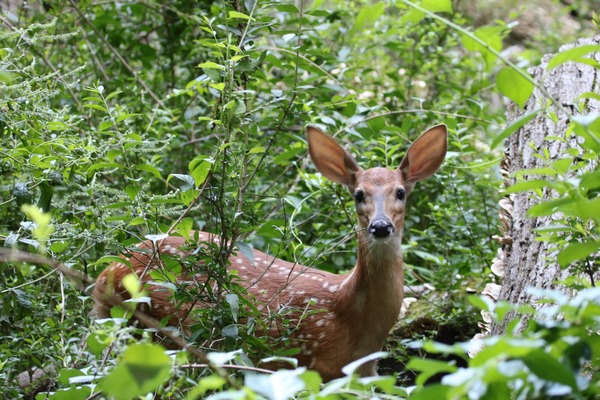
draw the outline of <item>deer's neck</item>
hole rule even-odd
[[[338,300],[339,312],[355,321],[364,323],[371,327],[370,329],[380,330],[382,335],[387,335],[389,330],[398,316],[403,298],[403,282],[404,278],[400,236],[391,238],[384,242],[370,242],[359,233],[357,266],[353,269],[343,283]]]

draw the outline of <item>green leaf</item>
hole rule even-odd
[[[383,14],[385,7],[385,2],[380,2],[373,5],[363,7],[357,16],[354,25],[352,29],[352,33],[356,33],[362,31],[366,28],[372,26],[377,19]]]
[[[586,242],[569,244],[569,245],[559,252],[557,259],[561,268],[565,268],[575,261],[581,260],[586,258],[600,249],[600,242],[596,241],[588,241]]]
[[[108,110],[104,107],[98,104],[93,103],[89,103],[84,105],[84,107],[85,107],[97,110],[102,111],[105,113],[108,113]]]
[[[283,12],[285,12],[293,14],[298,14],[300,13],[298,9],[292,4],[276,4],[275,7],[278,11]]]
[[[91,392],[91,388],[88,386],[74,386],[64,389],[59,389],[54,392],[50,395],[46,392],[47,393],[42,392],[37,394],[35,397],[36,400],[44,400],[48,399],[55,400],[85,400],[90,398]]]
[[[526,191],[531,190],[537,190],[542,189],[546,187],[552,187],[554,182],[543,180],[528,180],[526,181],[518,182],[512,185],[505,190],[506,193],[517,193]]]
[[[210,86],[215,89],[222,92],[223,91],[225,87],[225,83],[224,82],[220,82],[218,83],[211,83]]]
[[[110,372],[99,384],[100,389],[105,393],[112,396],[118,400],[127,400],[142,396],[155,390],[167,380],[171,374],[171,360],[165,353],[164,349],[160,345],[142,344],[134,344],[127,348],[119,365]]]
[[[516,70],[507,67],[501,70],[498,74],[496,80],[497,87],[501,93],[523,108],[533,91],[534,85],[530,82],[518,72]]]
[[[593,172],[588,172],[584,174],[581,178],[579,185],[586,193],[592,190],[600,188],[600,171],[591,171]]]
[[[66,386],[70,385],[69,379],[72,378],[86,375],[79,370],[71,368],[63,368],[65,369],[61,369],[59,375],[58,380],[61,384]]]
[[[481,310],[488,311],[493,310],[495,306],[492,300],[485,296],[470,295],[467,299],[471,304]]]
[[[228,19],[241,19],[245,20],[254,21],[254,18],[251,17],[243,13],[236,11],[229,11]]]
[[[212,163],[206,160],[204,160],[197,164],[190,163],[190,167],[194,167],[190,171],[192,177],[194,178],[195,188],[199,188],[205,181],[212,167]]]
[[[590,53],[600,51],[600,45],[586,45],[577,47],[561,52],[557,54],[549,61],[547,66],[548,70],[550,70],[566,62],[572,61],[577,62],[581,62],[581,57]]]
[[[250,149],[248,153],[251,154],[261,154],[265,152],[265,147],[261,146],[256,146],[258,147],[252,147],[254,148]]]
[[[112,162],[100,162],[102,163],[97,163],[90,166],[87,171],[89,176],[90,175],[97,170],[108,169],[116,169],[124,167],[120,164]]]
[[[108,339],[109,334],[104,331],[98,331],[92,330],[86,340],[86,345],[87,343],[88,348],[92,353],[98,357],[100,357],[103,351],[109,346],[110,342]]]
[[[517,131],[534,118],[538,115],[541,109],[537,109],[533,111],[525,114],[521,116],[494,138],[491,145],[491,149],[495,148],[504,140]]]
[[[244,114],[247,110],[244,101],[239,100],[235,100],[233,110],[233,114],[236,116],[240,116]]]
[[[45,212],[49,212],[50,211],[53,194],[53,189],[48,182],[41,182],[39,186],[40,196],[37,204],[40,209]]]
[[[581,145],[584,149],[593,151],[594,153],[599,154],[600,152],[600,113],[596,112],[591,112],[584,115],[574,115],[571,119],[573,128],[577,135],[584,139],[584,141]]]
[[[116,122],[118,123],[136,116],[138,116],[142,114],[134,113],[123,113],[116,118]]]
[[[420,372],[416,380],[417,386],[422,386],[426,383],[428,379],[435,375],[439,373],[452,373],[457,371],[457,367],[449,362],[427,359],[412,358],[407,365],[408,369]]]
[[[487,385],[487,389],[484,396],[479,398],[483,400],[504,400],[512,398],[512,382],[506,378],[499,381],[492,382]]]
[[[134,218],[128,222],[128,226],[135,226],[145,224],[147,221],[145,217],[136,217]]]
[[[238,323],[237,319],[237,317],[239,310],[239,298],[236,294],[232,293],[230,293],[225,295],[226,300],[230,307],[230,309],[234,322]]]
[[[112,127],[113,127],[113,123],[110,121],[105,121],[101,122],[98,129],[100,130],[98,131],[104,131]]]
[[[69,128],[64,122],[60,121],[50,121],[47,125],[47,129],[50,131],[63,131],[69,129]]]
[[[189,238],[194,224],[194,222],[193,218],[185,217],[187,218],[184,218],[176,225],[175,230],[184,238]]]
[[[600,101],[600,95],[599,93],[591,92],[585,92],[583,93],[577,97],[577,100],[586,99],[593,99],[599,101]]]
[[[170,174],[167,179],[167,183],[173,178],[174,178],[184,183],[183,187],[182,185],[182,190],[187,190],[191,189],[195,187],[195,181],[193,177],[189,175],[183,174]]]
[[[527,215],[531,217],[538,217],[551,215],[558,211],[560,207],[566,204],[574,202],[573,200],[568,198],[563,198],[559,199],[555,199],[547,201],[537,204],[533,206],[527,211]]]
[[[453,9],[451,0],[423,0],[419,5],[423,8],[431,12],[437,13],[438,12],[443,12],[452,13]]]
[[[414,392],[411,392],[410,399],[413,400],[426,400],[441,399],[439,400],[454,398],[456,397],[450,396],[451,387],[447,385],[436,384],[432,384],[425,387],[415,389]]]
[[[120,150],[114,149],[108,151],[106,157],[110,162],[115,162],[115,161],[118,157],[122,156],[123,152]]]
[[[121,90],[117,90],[110,93],[110,94],[106,96],[106,101],[107,101],[118,95],[122,93],[122,91]]]
[[[95,263],[96,265],[107,264],[114,262],[121,263],[123,263],[131,267],[130,262],[122,257],[111,255],[107,255],[98,259]]]
[[[555,358],[546,353],[542,349],[537,349],[530,352],[522,358],[527,366],[534,374],[543,379],[552,382],[563,384],[575,389],[578,387],[574,376],[574,372],[567,368]]]
[[[148,172],[152,174],[157,178],[161,179],[161,174],[159,170],[155,167],[151,165],[147,164],[136,164],[135,168],[142,171]]]
[[[213,69],[224,70],[225,68],[224,66],[210,61],[206,62],[205,62],[198,65],[199,68],[206,69]]]
[[[141,190],[141,186],[134,184],[128,184],[125,189],[127,194],[130,199],[130,200],[134,201],[138,194]]]
[[[11,73],[5,70],[1,70],[0,68],[0,81],[7,83],[11,83],[13,81],[13,77]]]
[[[492,52],[489,49],[499,52],[502,48],[502,35],[504,28],[500,26],[484,26],[475,30],[473,35],[482,41],[485,45],[479,43],[468,35],[462,35],[462,42],[464,46],[468,51],[479,52],[483,57],[488,69],[492,66],[497,56]]]
[[[224,378],[217,375],[211,375],[200,379],[198,383],[187,395],[186,399],[197,399],[204,398],[204,394],[208,391],[217,391],[222,390],[227,382]]]

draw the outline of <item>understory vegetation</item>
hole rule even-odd
[[[535,296],[555,305],[542,314],[527,306],[494,305],[479,296],[485,284],[496,280],[490,269],[498,248],[498,202],[502,196],[502,139],[519,127],[506,125],[504,97],[522,106],[535,86],[522,71],[572,39],[550,30],[518,51],[504,52],[512,27],[509,19],[477,27],[448,0],[430,1],[232,1],[212,2],[136,0],[128,2],[68,1],[15,6],[0,17],[0,256],[0,390],[6,398],[65,399],[108,398],[347,398],[484,399],[591,398],[600,395],[600,290],[593,278],[599,265],[600,114],[573,119],[570,133],[582,139],[584,154],[565,154],[571,164],[552,164],[536,182],[521,182],[511,191],[555,190],[561,198],[533,210],[532,216],[560,213],[560,227],[541,238],[556,242],[560,264],[591,277],[569,281],[575,295],[538,291]],[[258,361],[269,356],[290,356],[285,337],[275,341],[253,335],[260,318],[234,277],[226,274],[227,260],[218,253],[199,257],[218,277],[224,292],[214,294],[215,307],[199,315],[202,321],[189,339],[193,350],[167,349],[150,332],[127,324],[127,313],[101,322],[90,317],[92,280],[131,245],[169,232],[187,237],[192,230],[212,231],[243,253],[254,247],[282,259],[339,273],[347,272],[356,262],[354,201],[346,189],[325,180],[308,159],[305,128],[309,123],[336,137],[363,167],[397,167],[410,143],[426,128],[444,122],[449,128],[448,156],[434,178],[418,183],[408,202],[403,245],[407,285],[428,288],[408,296],[417,298],[390,335],[378,377],[360,378],[352,374],[358,365],[349,365],[347,377],[324,384],[316,372],[297,369],[261,374]],[[505,335],[485,338],[476,356],[470,339],[480,331],[481,309],[499,321],[513,308],[532,317],[517,336],[518,318],[511,323]],[[587,171],[576,180],[556,182],[562,168],[576,171],[585,162]],[[600,67],[585,55],[600,49],[589,49],[587,53],[567,54],[556,62],[577,61]],[[194,295],[181,287],[173,292],[179,302]],[[553,113],[543,108],[537,112],[551,120]],[[581,100],[600,99],[600,93],[591,93]]]

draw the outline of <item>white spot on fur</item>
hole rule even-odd
[[[329,292],[334,293],[338,290],[339,286],[340,285],[332,285],[329,289],[328,288]]]

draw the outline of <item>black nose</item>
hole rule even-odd
[[[390,236],[394,231],[394,227],[392,223],[387,220],[379,219],[372,222],[371,223],[368,228],[368,233],[378,238],[382,238]]]

